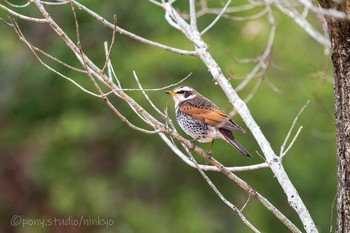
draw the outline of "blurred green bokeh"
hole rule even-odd
[[[193,233],[234,232],[251,232],[242,222],[236,214],[223,204],[196,170],[189,167],[173,154],[157,135],[144,135],[129,128],[114,114],[102,100],[85,93],[69,82],[42,66],[26,46],[20,42],[13,29],[1,22],[0,65],[0,169],[0,232],[116,232],[120,233],[143,232],[189,232]],[[274,14],[277,28],[271,64],[261,86],[248,104],[249,109],[274,149],[278,153],[292,123],[302,106],[310,99],[309,105],[300,117],[292,136],[302,124],[303,130],[284,160],[285,169],[307,206],[321,233],[328,231],[331,223],[331,210],[336,191],[336,166],[333,94],[333,85],[325,76],[332,74],[329,55],[324,53],[324,48],[311,38],[290,19],[276,10]],[[178,55],[145,45],[118,34],[111,58],[117,74],[124,88],[138,88],[131,72],[135,71],[145,88],[157,88],[177,82],[192,72],[192,76],[183,83],[195,88],[218,104],[225,112],[233,109],[202,63],[197,58]],[[238,58],[252,58],[264,51],[269,34],[269,26],[267,16],[257,20],[245,22],[237,22],[221,19],[204,37],[210,51],[234,86],[238,86],[245,74],[251,71],[253,64],[239,64],[231,58],[231,54]],[[163,10],[145,1],[80,1],[110,21],[116,13],[118,26],[149,39],[184,49],[193,49],[191,44],[165,21]],[[30,42],[71,65],[81,67],[74,56],[47,25],[30,23],[15,19]],[[83,49],[97,65],[103,66],[104,59],[103,41],[111,41],[112,32],[98,23],[88,15],[77,9]],[[303,230],[297,216],[289,206],[286,197],[270,171],[266,169],[239,174],[292,220]],[[250,159],[241,156],[225,142],[216,142],[213,155],[227,166],[256,164],[262,162],[261,153],[252,135],[248,133],[238,136],[239,141],[255,155]],[[20,215],[24,220],[35,219],[74,218],[113,220],[113,225],[87,226],[38,226],[34,224],[11,226],[10,222],[14,215]],[[263,232],[287,232],[286,228],[258,202],[251,198],[243,213]],[[246,202],[249,196],[221,174],[207,173],[226,198],[241,208]],[[76,41],[75,28],[71,9],[69,5],[46,7],[72,38]],[[43,58],[56,69],[91,91],[97,92],[87,77]],[[160,109],[169,108],[169,113],[174,117],[173,100],[160,91],[148,93]],[[116,107],[134,124],[144,126],[127,105],[113,96],[109,96]],[[129,94],[147,109],[154,113],[141,93],[133,92]],[[199,27],[204,28],[216,17],[211,15],[198,18]],[[255,86],[255,79],[239,95],[244,99]],[[175,3],[177,8],[187,12],[187,1],[182,0]],[[39,15],[33,6],[19,11],[25,14]],[[0,17],[8,21],[7,13],[0,11]],[[244,126],[239,116],[234,115],[235,121]],[[214,6],[219,4],[214,1],[209,1]],[[209,145],[199,145],[208,150]]]

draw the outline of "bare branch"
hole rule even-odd
[[[42,65],[48,69],[53,72],[72,83],[75,85],[84,92],[88,94],[96,97],[100,97],[100,95],[94,93],[86,89],[72,79],[64,75],[53,68],[44,62],[35,51],[36,51],[36,48],[30,44],[26,38],[15,21],[13,21],[13,27],[15,31],[19,37],[21,41],[22,41],[27,45],[34,55]],[[73,67],[70,67],[68,64],[67,67],[72,68],[73,70],[77,70]]]
[[[337,19],[345,19],[350,20],[350,16],[341,11],[334,9],[327,9],[321,8],[318,4],[317,6],[313,5],[312,1],[306,0],[298,0],[303,6],[312,12],[320,15],[324,17],[329,17]]]
[[[27,21],[39,23],[46,23],[49,22],[45,19],[43,19],[32,17],[31,17],[24,15],[18,13],[8,8],[1,4],[0,5],[0,9],[1,9],[9,13],[14,16]]]
[[[328,38],[326,38],[321,34],[306,20],[300,15],[296,9],[292,7],[288,4],[287,0],[281,0],[281,3],[277,0],[275,0],[275,1],[277,8],[290,17],[304,30],[313,38],[318,42],[324,46],[328,48],[330,47],[330,42]],[[287,5],[282,5],[282,3],[284,3]]]
[[[14,4],[10,2],[7,0],[5,0],[6,3],[11,6],[17,8],[24,8],[28,6],[30,6],[28,5],[32,2],[29,1],[26,3],[22,5],[20,5]]]
[[[272,213],[291,231],[301,233],[301,231],[287,218],[276,208],[265,198],[255,190],[248,184],[243,180],[238,177],[233,173],[228,170],[220,163],[216,160],[211,157],[210,159],[209,157],[209,162],[219,168],[219,170],[223,173],[230,179],[251,195],[251,196],[255,198],[261,203]]]
[[[87,72],[88,76],[98,91],[100,93],[101,97],[114,112],[119,118],[131,128],[146,134],[157,134],[161,132],[161,130],[160,129],[152,131],[141,128],[134,125],[125,117],[119,112],[109,100],[107,96],[105,96],[103,92],[93,76],[90,69],[89,68],[87,63],[85,60],[86,56],[85,58],[83,51],[80,38],[79,26],[74,6],[75,5],[71,4],[72,8],[72,12],[73,12],[76,29],[77,40],[77,44],[79,48],[80,54],[81,59],[82,57],[82,62]]]
[[[190,17],[190,26],[192,30],[197,30],[197,24],[196,13],[195,0],[189,0]]]
[[[177,156],[181,159],[188,165],[194,168],[195,168],[195,165],[181,150],[173,143],[163,134],[159,134],[161,138]],[[263,163],[259,164],[246,166],[244,166],[226,167],[226,169],[232,172],[241,172],[252,171],[261,169],[265,169],[269,167],[267,163]],[[220,172],[220,171],[217,167],[209,165],[199,165],[200,169],[204,171],[207,171]]]
[[[175,53],[182,55],[197,56],[196,52],[179,49],[164,45],[144,38],[130,32],[117,26],[116,25],[116,30],[119,34],[127,36],[133,39],[146,44],[166,50]],[[112,30],[114,29],[114,25],[106,20],[106,19],[97,14],[96,13],[85,6],[81,4],[74,0],[72,0],[72,1],[79,9],[84,11],[92,16],[105,26],[111,28]]]
[[[48,58],[58,63],[59,64],[64,66],[67,67],[67,68],[77,72],[86,74],[86,71],[72,66],[64,62],[49,54],[39,48],[34,46],[27,41],[29,47],[34,50],[41,53],[42,54]]]
[[[268,66],[267,64],[271,55],[272,51],[273,44],[275,36],[276,28],[275,20],[273,14],[273,13],[269,5],[266,5],[266,10],[268,13],[270,26],[270,30],[268,42],[264,52],[261,57],[258,57],[258,62],[252,70],[242,82],[237,86],[235,90],[238,92],[244,89],[244,88],[252,79],[257,73],[261,71],[264,75],[267,70]]]

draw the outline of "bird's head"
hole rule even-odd
[[[186,100],[194,98],[196,94],[196,92],[193,88],[186,86],[180,86],[171,91],[166,91],[165,93],[170,95],[173,97],[176,106],[181,102]]]

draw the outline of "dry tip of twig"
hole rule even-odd
[[[288,147],[285,150],[285,147],[293,129],[294,128],[297,121],[302,113],[306,108],[308,105],[310,101],[311,100],[308,100],[298,113],[294,119],[292,124],[282,145],[280,149],[280,157],[283,158],[289,150],[294,143],[296,139],[301,131],[303,127],[302,126],[300,127],[299,128]]]
[[[248,204],[250,200],[251,195],[249,194],[248,193],[248,197],[246,201],[240,210],[242,213],[243,211]]]

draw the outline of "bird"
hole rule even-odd
[[[251,154],[237,141],[232,133],[232,131],[240,133],[245,133],[245,129],[234,123],[230,117],[211,101],[192,88],[187,86],[180,86],[170,91],[165,92],[173,97],[175,104],[175,109],[176,119],[179,125],[186,134],[192,137],[193,147],[195,146],[195,142],[206,143],[211,142],[211,146],[209,154],[211,157],[214,141],[216,139],[221,139],[227,142],[240,152],[242,154],[251,158]]]

